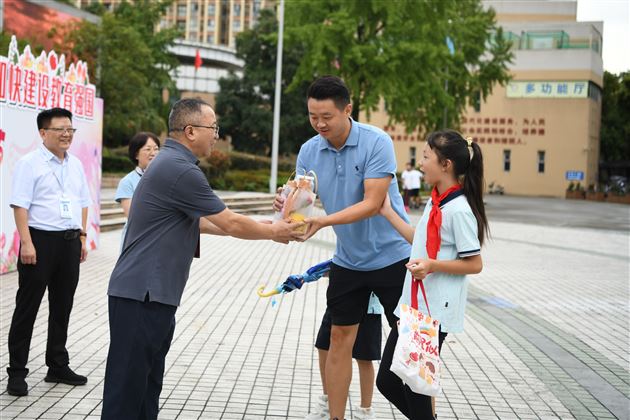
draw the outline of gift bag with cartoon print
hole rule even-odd
[[[422,281],[412,279],[411,306],[402,303],[400,310],[400,319],[398,329],[399,336],[396,345],[390,370],[398,376],[413,392],[429,396],[436,396],[441,392],[440,380],[441,362],[439,354],[439,336],[440,326],[439,321],[431,318],[428,304]],[[418,311],[417,297],[418,285],[421,288],[427,309],[428,315]]]

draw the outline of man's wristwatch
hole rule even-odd
[[[87,233],[82,230],[81,230],[79,234],[80,237],[87,237]]]

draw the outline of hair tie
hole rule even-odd
[[[464,140],[466,140],[468,149],[469,149],[470,160],[472,160],[474,152],[473,148],[472,147],[473,141],[472,137],[468,137]]]

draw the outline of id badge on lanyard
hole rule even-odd
[[[60,199],[60,215],[62,219],[71,219],[72,217],[72,204],[70,199],[65,197],[66,196],[62,196]]]
[[[61,173],[61,180],[57,175],[51,168],[51,172],[52,171],[61,188],[62,194],[60,198],[59,204],[60,212],[60,217],[63,219],[72,219],[73,212],[72,211],[72,204],[71,199],[67,197],[65,193],[64,172],[64,167],[62,162]]]

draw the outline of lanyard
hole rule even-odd
[[[65,175],[64,173],[67,165],[67,161],[64,157],[64,159],[61,163],[61,176],[59,177],[51,165],[49,160],[46,161],[48,165],[51,172],[57,181],[61,189],[62,195],[64,198],[65,196]]]

